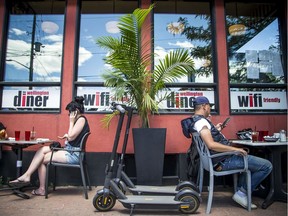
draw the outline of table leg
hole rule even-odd
[[[18,147],[14,150],[16,150],[17,159],[16,164],[16,178],[17,178],[22,175],[22,156],[23,152],[21,147]]]
[[[261,208],[262,207],[264,209],[268,208],[274,201],[274,192],[275,194],[274,185],[274,176],[272,172],[270,175],[270,188],[269,192],[267,196],[262,204]]]
[[[269,158],[273,165],[273,170],[271,174],[270,175],[270,189],[269,193],[266,198],[262,204],[262,208],[265,209],[269,207],[274,201],[280,201],[287,202],[287,192],[283,190],[282,174],[282,170],[281,155],[282,153],[287,151],[287,149],[280,146],[278,147],[274,146],[270,148],[269,147],[270,154]]]

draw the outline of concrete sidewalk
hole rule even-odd
[[[130,210],[123,207],[121,203],[117,201],[116,204],[112,210],[107,212],[98,212],[93,206],[92,202],[97,190],[102,189],[100,185],[97,188],[93,187],[91,192],[89,190],[89,200],[84,199],[82,187],[76,187],[68,186],[66,187],[57,187],[55,191],[49,190],[49,196],[47,200],[42,196],[35,196],[31,195],[31,188],[24,191],[28,196],[31,196],[30,199],[22,199],[12,194],[11,191],[0,191],[0,216],[59,216],[67,215],[72,216],[92,216],[90,215],[102,216],[106,215],[109,216],[128,215],[130,214]],[[287,216],[287,203],[279,202],[275,202],[266,209],[261,209],[261,207],[250,212],[241,207],[232,200],[232,188],[224,188],[221,186],[215,189],[212,205],[211,216],[249,216]],[[178,215],[182,215],[179,211],[167,210],[166,211],[160,210],[139,210],[135,209],[133,215],[145,216],[158,215],[173,216]],[[203,192],[202,197],[203,200],[198,210],[194,215],[205,215],[205,211],[207,202],[207,192]],[[258,207],[264,200],[258,197],[253,197],[253,201]]]

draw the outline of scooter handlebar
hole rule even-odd
[[[114,102],[112,102],[111,106],[112,104],[113,108],[117,110],[121,113],[125,113],[126,109],[125,111],[125,107],[124,109],[123,106]]]

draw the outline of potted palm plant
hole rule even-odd
[[[137,183],[157,184],[161,184],[162,180],[166,133],[166,127],[161,135],[158,127],[154,134],[144,135],[144,138],[152,138],[152,140],[144,141],[143,137],[139,139],[145,142],[139,146],[145,150],[138,150],[135,135],[144,133],[137,130],[143,128],[150,131],[149,115],[152,113],[158,113],[158,105],[161,100],[167,99],[170,94],[160,94],[162,90],[165,90],[165,83],[175,82],[177,79],[194,72],[194,63],[189,54],[188,50],[180,49],[169,53],[161,60],[152,69],[152,62],[156,53],[150,51],[151,45],[151,40],[147,41],[142,40],[143,33],[151,32],[151,25],[145,25],[145,20],[154,7],[153,3],[149,8],[145,9],[136,8],[132,14],[123,15],[119,20],[118,27],[120,30],[120,38],[108,36],[104,36],[97,39],[96,43],[101,47],[107,50],[109,54],[104,58],[105,62],[111,66],[111,69],[103,74],[106,87],[111,87],[113,91],[115,98],[120,101],[122,97],[129,98],[128,104],[137,107],[137,112],[140,117],[140,128],[133,130],[134,145],[137,177]],[[145,164],[146,170],[142,171],[138,169],[137,161],[138,155],[138,151],[145,158],[140,160],[140,164]],[[146,172],[158,165],[162,171],[153,171],[152,175]],[[161,180],[153,183],[153,180],[149,181],[155,174],[160,175]],[[161,136],[164,140],[161,146],[159,141],[156,141],[155,134]],[[157,162],[153,162],[151,153],[155,153]],[[110,121],[112,114],[105,117],[104,121]],[[155,147],[163,153],[158,153],[150,148]],[[138,176],[143,174],[148,174],[147,179]],[[151,162],[155,165],[149,167],[146,162]],[[147,160],[147,152],[150,153]],[[152,144],[152,146],[147,145]]]

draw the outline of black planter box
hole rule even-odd
[[[166,128],[132,128],[134,145],[135,159],[136,169],[137,185],[153,185],[158,186],[162,185],[163,172],[166,137]]]

